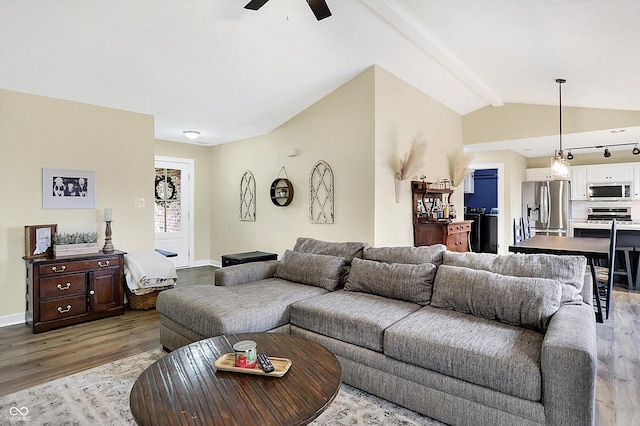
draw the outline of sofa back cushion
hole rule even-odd
[[[534,277],[558,280],[562,285],[561,304],[579,304],[583,301],[581,293],[584,283],[584,278],[586,267],[586,258],[582,256],[564,256],[545,254],[520,254],[500,255],[484,253],[467,253],[445,252],[443,256],[443,265],[457,266],[486,271],[517,277]]]
[[[426,305],[430,302],[434,277],[436,270],[436,265],[429,263],[413,264],[384,263],[354,258],[345,286],[345,290],[350,291],[367,293],[415,303],[421,305]]]
[[[434,244],[436,245],[415,247],[410,246],[402,247],[384,247],[376,248],[368,246],[364,248],[364,259],[369,260],[388,263],[415,264],[426,263],[431,263],[437,265],[441,265],[443,258],[443,254],[446,250],[446,246],[442,244]]]
[[[274,277],[294,282],[311,285],[323,288],[329,291],[333,291],[339,286],[345,267],[346,260],[341,257],[308,253],[302,253],[289,250],[286,250],[275,271]]]
[[[347,266],[351,264],[353,258],[363,258],[363,249],[368,244],[360,242],[328,242],[305,237],[298,237],[293,250],[297,252],[318,254],[321,255],[327,255],[339,257],[343,257],[346,261]]]
[[[562,285],[559,281],[545,278],[526,278],[503,275],[486,271],[446,265],[441,265],[438,269],[434,282],[431,306],[439,308],[450,309],[488,319],[493,319],[514,325],[523,326],[541,332],[545,332],[552,315],[559,309],[562,292]]]

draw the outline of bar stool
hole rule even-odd
[[[624,246],[616,246],[616,252],[623,254],[624,258],[624,268],[615,268],[615,264],[613,271],[614,275],[621,275],[626,277],[627,282],[630,289],[634,286],[634,281],[632,271],[632,264],[631,257],[630,253],[634,253],[635,249],[634,247]],[[618,260],[621,258],[617,256]]]

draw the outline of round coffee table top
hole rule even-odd
[[[291,359],[292,364],[288,372],[282,377],[271,377],[217,370],[214,366],[214,361],[228,350],[223,337],[215,337],[190,344],[170,353],[147,368],[135,382],[130,395],[130,406],[134,419],[141,425],[188,425],[192,424],[223,425],[304,425],[312,421],[326,409],[336,396],[340,388],[341,378],[341,367],[335,356],[321,345],[298,336],[274,333],[247,333],[227,336],[231,345],[240,340],[254,340],[257,344],[257,351],[271,356]]]

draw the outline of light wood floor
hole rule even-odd
[[[160,347],[159,338],[159,315],[155,310],[147,311],[127,311],[124,316],[104,319],[34,335],[28,326],[20,325],[0,328],[0,396],[135,354]],[[640,424],[640,293],[629,292],[624,288],[616,287],[613,294],[612,311],[609,320],[597,325],[598,341],[598,376],[596,396],[596,425],[610,425],[623,426]],[[203,267],[178,271],[179,283],[209,284],[213,282],[213,268]]]

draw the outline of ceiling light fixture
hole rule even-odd
[[[199,131],[191,130],[184,130],[183,132],[184,136],[191,140],[195,140],[196,139],[200,136],[200,132]]]
[[[562,138],[562,89],[561,91],[562,84],[567,81],[563,79],[556,79],[556,83],[558,83],[559,93],[559,150],[556,150],[554,156],[551,160],[551,168],[553,176],[560,179],[569,179],[569,164],[563,153]]]
[[[609,148],[614,147],[625,146],[629,146],[633,145],[634,147],[632,151],[632,155],[640,155],[640,148],[638,148],[639,143],[633,142],[628,143],[610,144],[606,146],[602,145],[586,146],[576,147],[572,147],[568,152],[566,159],[569,160],[573,160],[574,156],[570,151],[585,149],[605,149],[604,156],[608,158],[612,155]]]

